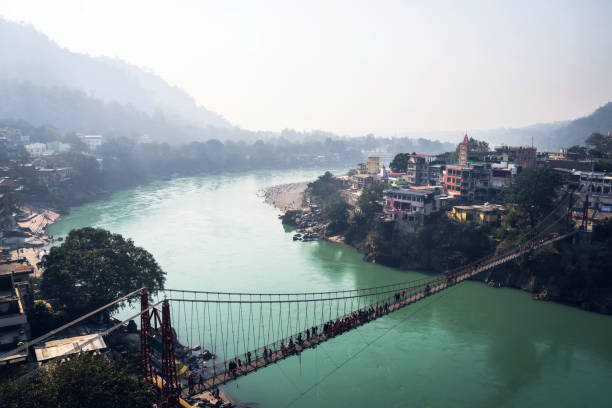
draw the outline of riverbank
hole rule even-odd
[[[466,282],[439,296],[434,296],[421,306],[402,310],[385,319],[361,327],[356,335],[345,335],[320,347],[224,385],[224,391],[242,406],[276,407],[290,405],[295,408],[351,406],[356,407],[418,405],[445,406],[451,394],[459,407],[498,405],[500,398],[529,406],[546,400],[546,407],[588,404],[603,405],[608,395],[592,392],[611,380],[607,363],[612,357],[609,346],[612,318],[562,306],[553,302],[533,302],[525,292],[504,289],[494,290],[474,282]],[[267,205],[257,193],[268,186],[314,179],[321,173],[316,171],[275,172],[201,177],[157,184],[114,195],[109,199],[72,209],[48,230],[51,235],[65,236],[70,229],[92,225],[121,233],[152,253],[167,274],[167,287],[197,290],[270,293],[320,292],[361,288],[422,278],[422,274],[415,271],[390,268],[368,262],[351,247],[324,242],[301,243],[292,241],[292,235],[275,217],[280,211]],[[376,339],[391,323],[407,320],[338,370],[327,354],[339,364],[363,347],[363,338]],[[197,344],[222,347],[221,331],[202,331],[210,341],[199,341],[195,324],[193,333]],[[178,337],[188,344],[189,329],[182,318],[175,323]],[[481,385],[467,389],[455,387],[456,379],[466,375],[469,383]],[[437,377],[436,386],[423,383],[423,378],[432,375]],[[533,379],[544,379],[523,386],[524,381]],[[302,396],[292,382],[303,391],[313,388]],[[478,383],[485,372],[487,384]],[[406,383],[412,385],[407,398]]]
[[[369,224],[360,225],[351,220],[344,233],[332,235],[328,233],[329,225],[318,206],[311,204],[302,208],[285,210],[280,217],[283,223],[297,229],[293,241],[323,240],[350,245],[363,255],[363,261],[405,270],[424,270],[439,273],[470,262],[512,244],[511,236],[497,240],[492,230],[480,226],[452,223],[443,213],[429,216],[419,234],[402,232],[397,223],[375,219]],[[612,292],[603,288],[609,287],[610,281],[606,272],[609,268],[605,253],[611,245],[608,233],[590,235],[586,233],[580,240],[572,243],[560,242],[529,254],[518,262],[501,266],[473,278],[492,287],[506,287],[518,289],[532,294],[533,299],[558,302],[601,314],[612,314]],[[303,197],[303,202],[313,202],[307,191]],[[284,186],[275,186],[274,191],[284,192]]]
[[[300,210],[306,207],[304,200],[304,194],[308,186],[308,182],[299,182],[295,183],[291,183],[274,186],[265,189],[261,192],[265,202],[279,209],[280,211],[285,212],[292,210]]]
[[[42,273],[42,269],[38,266],[42,256],[47,252],[42,248],[55,242],[55,238],[46,234],[48,227],[60,219],[60,213],[51,209],[47,208],[30,205],[23,205],[15,209],[14,220],[14,229],[4,232],[3,241],[4,250],[2,258],[9,260],[13,260],[26,259],[33,268],[35,277],[40,277]]]

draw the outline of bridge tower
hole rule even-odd
[[[161,327],[162,335],[162,370],[163,394],[168,408],[173,408],[178,407],[179,401],[179,391],[174,350],[174,344],[173,333],[170,318],[169,300],[164,300],[162,306],[162,323]]]
[[[583,215],[581,229],[585,231],[587,230],[588,222],[589,202],[588,191],[585,196],[583,212]]]
[[[152,380],[152,371],[150,355],[151,351],[149,344],[149,338],[151,334],[150,314],[148,310],[149,306],[148,293],[144,291],[141,294],[141,346],[141,363],[140,365],[141,375],[144,380],[151,378]]]

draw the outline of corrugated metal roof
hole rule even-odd
[[[79,336],[46,342],[43,347],[35,347],[35,353],[37,361],[43,361],[57,357],[73,354],[80,351],[92,351],[107,348],[103,338],[98,334],[91,334],[89,335]],[[84,346],[83,343],[95,338],[96,339]],[[82,346],[82,349],[78,348]]]

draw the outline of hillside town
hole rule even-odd
[[[72,182],[73,167],[57,164],[62,154],[74,150],[70,144],[57,141],[49,143],[30,143],[30,137],[15,128],[0,128],[0,351],[10,350],[30,339],[31,330],[27,317],[33,305],[33,290],[30,279],[40,279],[42,272],[40,265],[41,258],[47,253],[46,247],[54,242],[54,238],[46,235],[46,228],[60,217],[59,211],[46,208],[48,203],[65,192]],[[77,154],[101,166],[102,160],[93,154],[96,148],[102,144],[103,137],[99,135],[76,135],[82,144]],[[18,353],[0,360],[0,365],[12,364],[26,360],[28,353]]]
[[[450,159],[448,154],[440,155],[412,153],[398,154],[393,161],[383,161],[377,156],[369,156],[366,162],[357,164],[356,169],[350,171],[348,175],[340,177],[348,188],[346,192],[349,203],[355,204],[363,188],[376,182],[383,183],[388,187],[383,191],[381,207],[386,219],[397,221],[400,228],[413,232],[422,225],[426,216],[441,211],[446,211],[449,217],[458,221],[472,222],[494,226],[499,226],[506,211],[503,193],[522,170],[539,166],[550,167],[566,185],[576,192],[577,199],[572,205],[577,217],[581,217],[584,212],[588,213],[588,228],[612,217],[612,173],[604,171],[594,171],[598,161],[606,158],[585,158],[564,148],[559,152],[539,152],[533,146],[495,146],[492,150],[484,143],[469,138],[467,133],[457,147],[456,160]],[[607,138],[612,140],[609,133]]]

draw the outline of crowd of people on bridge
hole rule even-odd
[[[318,326],[314,326],[286,339],[273,343],[262,348],[250,351],[225,363],[227,371],[231,377],[235,377],[293,354],[300,353],[303,349],[315,346],[323,341],[341,334],[386,314],[398,308],[400,303],[407,298],[407,291],[403,290],[383,300],[334,320],[330,320]],[[262,357],[264,364],[256,361]]]

